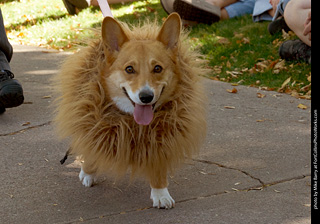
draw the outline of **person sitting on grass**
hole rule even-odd
[[[169,14],[175,11],[180,15],[182,19],[189,21],[196,21],[194,22],[209,24],[223,20],[240,16],[247,14],[251,14],[253,11],[255,0],[202,0],[198,1],[186,0],[161,0],[161,3],[165,11]]]
[[[269,33],[272,35],[283,30],[287,32],[291,30],[297,35],[299,39],[293,40],[288,40],[281,44],[279,51],[280,58],[290,61],[294,60],[301,61],[311,64],[311,0],[269,0],[273,2],[273,6],[276,10],[273,20],[268,27]]]

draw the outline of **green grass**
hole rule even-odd
[[[289,93],[297,97],[306,98],[311,98],[310,76],[311,72],[311,65],[301,62],[285,62],[280,59],[278,53],[279,46],[285,39],[297,37],[280,33],[271,37],[267,30],[268,22],[254,23],[250,15],[241,17],[223,21],[210,25],[200,24],[190,28],[190,38],[193,48],[200,50],[208,61],[208,67],[213,69],[208,78],[239,84],[254,86],[269,90],[276,90]],[[38,46],[62,50],[76,51],[79,45],[83,45],[88,38],[96,38],[96,33],[91,28],[100,28],[103,17],[99,9],[91,7],[84,10],[75,16],[68,15],[61,0],[26,0],[14,1],[0,1],[0,5],[4,19],[7,34],[11,42]],[[146,19],[156,19],[161,22],[163,18],[167,16],[158,0],[144,0],[130,3],[110,5],[115,18],[130,24],[135,24]],[[282,84],[290,77],[290,81],[281,89]]]

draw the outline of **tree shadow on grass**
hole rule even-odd
[[[39,24],[43,22],[45,20],[58,20],[64,18],[68,16],[68,14],[62,12],[58,15],[51,15],[47,16],[39,17],[34,18],[25,20],[26,21],[16,23],[12,23],[8,26],[5,27],[8,32],[12,31],[13,30],[19,30],[23,27],[27,27]]]

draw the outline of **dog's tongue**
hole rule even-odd
[[[153,116],[152,105],[143,105],[135,104],[134,112],[133,113],[134,119],[136,122],[137,123],[141,125],[149,125],[151,122],[153,118]]]

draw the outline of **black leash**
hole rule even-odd
[[[64,158],[60,160],[61,165],[64,164],[70,154],[71,148],[69,148],[66,153],[64,157],[62,157]]]

